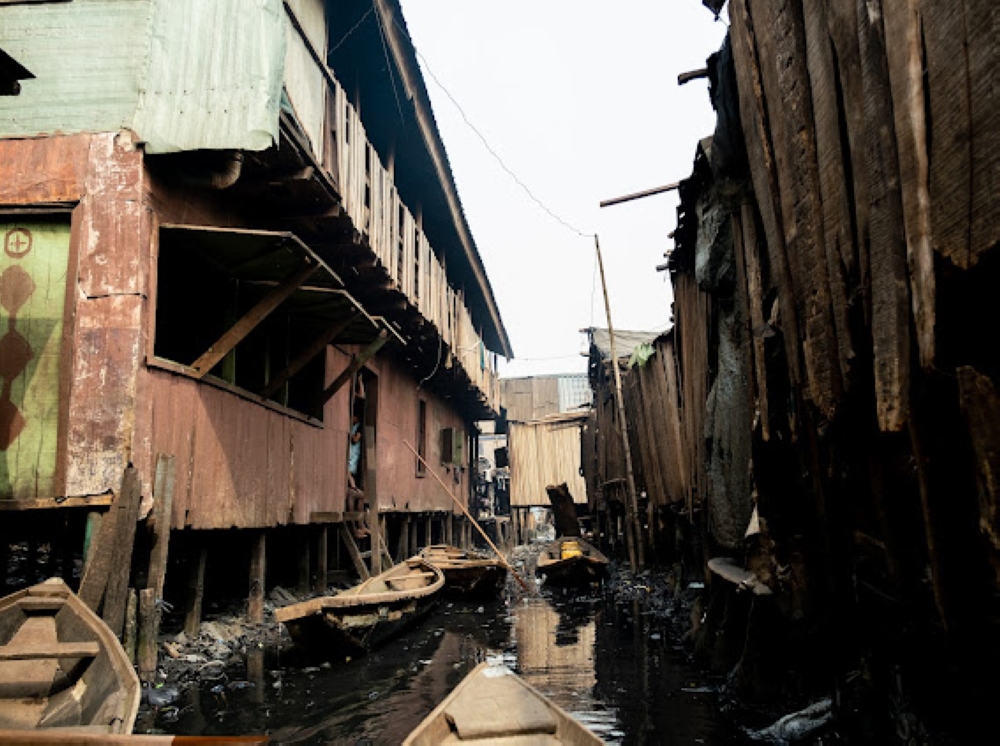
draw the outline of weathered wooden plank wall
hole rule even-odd
[[[511,421],[508,432],[508,445],[510,457],[510,493],[511,505],[515,507],[529,507],[534,506],[549,507],[550,503],[546,491],[546,486],[566,483],[575,503],[588,503],[586,483],[580,474],[581,462],[581,430],[587,415],[581,414],[571,416],[557,415],[550,419],[524,423]]]

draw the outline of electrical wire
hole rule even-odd
[[[434,375],[440,366],[442,347],[442,338],[439,334],[438,339],[438,350],[436,362],[434,367],[430,373],[418,383],[417,390],[420,390],[424,383]]]
[[[399,113],[401,124],[405,127],[406,124],[401,105],[393,71],[393,66],[390,60],[386,38],[386,34],[381,16],[380,14],[376,12],[376,19],[386,63],[398,113]],[[372,7],[369,12],[375,10],[375,0],[372,0]]]
[[[368,17],[374,11],[374,6],[366,11],[355,25],[348,31],[341,38],[327,53],[327,60],[339,48]]]
[[[545,212],[551,217],[566,228],[579,236],[587,238],[593,237],[594,233],[585,233],[565,220],[541,201],[505,162],[470,120],[462,107],[455,98],[435,74],[431,68],[425,56],[413,44],[414,51],[429,76],[444,93],[458,111],[465,123],[480,140],[486,149],[490,153],[500,166],[526,194],[533,201]],[[399,25],[399,21],[394,18],[393,23],[409,38],[407,30]]]

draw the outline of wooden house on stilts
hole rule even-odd
[[[332,567],[366,575],[430,542],[466,542],[470,531],[451,499],[408,448],[411,444],[464,501],[470,494],[475,421],[493,418],[498,408],[497,356],[513,354],[460,201],[398,1],[243,0],[77,0],[0,6],[0,49],[19,67],[0,95],[0,391],[0,592],[8,592],[44,574],[63,574],[120,634],[128,598],[137,592],[140,615],[165,596],[197,626],[205,587],[248,597],[250,618],[261,618],[265,589],[278,582],[325,590]],[[368,514],[348,502],[349,439],[354,415],[363,438],[358,474]],[[364,519],[375,538],[356,543],[346,526]]]

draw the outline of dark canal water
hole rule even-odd
[[[297,651],[256,650],[248,657],[246,670],[229,671],[225,677],[188,689],[171,721],[147,711],[135,730],[160,730],[178,734],[208,735],[268,733],[279,744],[398,744],[478,662],[497,658],[585,724],[609,744],[736,744],[748,742],[720,713],[714,682],[690,666],[662,616],[650,612],[643,601],[616,602],[609,592],[577,599],[543,587],[537,595],[509,592],[505,598],[484,605],[442,601],[434,612],[402,637],[364,657],[331,663],[309,659]]]

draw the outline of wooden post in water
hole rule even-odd
[[[407,519],[407,523],[409,534],[409,555],[415,554],[419,551],[418,534],[418,529],[419,527],[416,519],[408,515]]]
[[[251,543],[250,570],[248,602],[248,621],[258,623],[263,621],[264,613],[264,603],[266,568],[266,531],[258,530],[252,538]]]
[[[151,682],[155,677],[157,665],[157,642],[160,617],[156,602],[155,590],[151,588],[139,590],[138,597],[138,641],[136,659],[140,680],[144,682]]]
[[[302,594],[307,593],[311,585],[312,575],[312,563],[311,540],[308,527],[304,530],[305,534],[299,541],[298,554],[297,591]]]
[[[454,545],[454,522],[453,515],[450,513],[445,515],[444,520],[445,535],[444,539],[444,543],[450,545]]]
[[[628,516],[626,535],[629,553],[630,565],[633,572],[644,566],[643,538],[638,513],[638,505],[624,405],[618,359],[602,256],[597,235],[595,233],[595,244],[605,305],[610,345],[611,360],[615,383],[616,405],[625,460],[627,486],[628,490],[626,505]]]
[[[368,505],[367,522],[371,551],[369,559],[371,576],[376,576],[382,573],[382,554],[380,550],[379,541],[381,530],[379,515],[377,484],[377,454],[375,438],[375,428],[369,424],[364,430],[365,456],[366,473],[364,487],[365,499]]]
[[[327,593],[328,583],[328,527],[325,525],[320,525],[317,537],[316,566],[316,572],[315,589],[316,593],[321,595]]]
[[[197,635],[201,619],[204,590],[204,579],[208,552],[206,544],[199,547],[197,559],[192,565],[188,583],[188,599],[184,628],[185,636],[192,637]]]

